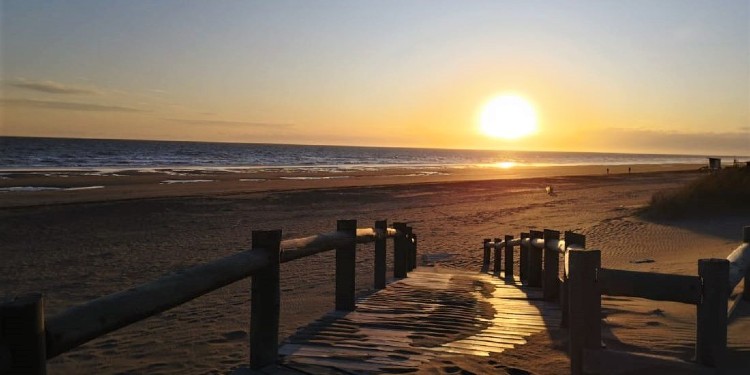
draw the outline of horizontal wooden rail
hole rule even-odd
[[[547,239],[537,238],[533,239],[529,238],[515,238],[517,239],[512,239],[507,242],[510,246],[530,245],[537,249],[546,249],[558,251],[559,253],[563,254],[568,251],[573,250],[584,250],[584,247],[575,244],[567,245],[567,247],[564,239]],[[491,248],[500,248],[506,246],[506,241],[490,241],[487,245]]]
[[[47,359],[52,358],[105,334],[172,308],[215,290],[248,277],[269,265],[268,257],[262,252],[247,250],[221,259],[168,274],[156,280],[131,289],[95,299],[79,306],[75,306],[47,319],[46,327]],[[287,262],[350,244],[352,238],[345,233],[336,231],[303,238],[285,240],[281,242],[281,262]],[[360,243],[372,242],[377,239],[395,237],[398,233],[394,228],[388,228],[384,231],[371,228],[358,228],[355,242]]]
[[[696,304],[701,303],[701,279],[696,276],[692,276],[621,270],[602,268],[598,270],[597,279],[603,295],[639,297],[653,300],[668,301]]]
[[[565,239],[560,239],[560,233],[553,230],[532,230],[521,234],[520,238],[507,237],[502,241],[498,238],[484,240],[484,272],[489,264],[491,247],[495,249],[495,273],[499,275],[499,248],[506,247],[505,276],[513,275],[513,246],[520,246],[519,268],[521,281],[528,286],[542,286],[544,298],[548,300],[559,298],[563,313],[561,325],[569,327],[569,343],[571,362],[571,374],[583,373],[582,353],[587,350],[596,351],[601,349],[601,295],[637,297],[661,301],[671,301],[696,305],[696,361],[704,365],[715,367],[720,365],[726,353],[726,333],[728,316],[741,298],[736,299],[732,307],[728,309],[729,296],[738,284],[744,280],[744,291],[741,299],[750,300],[750,225],[743,228],[743,243],[725,259],[698,259],[698,276],[668,274],[601,268],[601,252],[597,250],[586,250],[585,236],[571,232],[565,232]],[[561,278],[559,274],[559,254],[563,254],[564,271]]]
[[[731,292],[739,283],[744,278],[745,278],[750,270],[750,243],[746,242],[735,249],[726,259],[730,262],[729,269],[729,291]]]
[[[330,232],[302,238],[285,240],[281,242],[281,262],[284,263],[322,252],[332,250],[340,246],[347,245],[352,239],[343,232]],[[357,228],[356,243],[367,243],[372,242],[379,238],[391,238],[397,235],[397,230],[392,228],[387,228],[385,232],[381,230],[377,230],[373,228]]]
[[[182,304],[207,293],[248,277],[269,264],[268,258],[259,252],[248,250],[205,264],[168,274],[159,279],[128,290],[102,297],[81,305],[70,308],[46,320],[47,359],[54,358],[58,355],[100,336]]]

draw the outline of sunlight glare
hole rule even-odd
[[[498,168],[505,169],[509,169],[515,166],[517,164],[514,162],[510,161],[506,161],[504,162],[500,162],[493,164]]]
[[[534,134],[537,130],[537,116],[534,107],[525,99],[516,95],[503,95],[494,98],[483,107],[480,118],[480,127],[483,133],[490,136],[511,140]]]

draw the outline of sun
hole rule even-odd
[[[480,128],[483,133],[490,136],[511,140],[521,138],[533,134],[537,131],[537,117],[536,112],[532,104],[525,99],[517,95],[502,95],[494,98],[483,106],[480,117]]]

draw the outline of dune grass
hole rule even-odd
[[[704,176],[678,189],[657,192],[653,195],[649,206],[645,208],[642,214],[650,218],[665,219],[691,218],[701,216],[710,216],[728,214],[750,213],[750,168],[726,168],[717,173]]]

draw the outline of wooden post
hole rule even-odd
[[[0,353],[0,374],[46,374],[46,351],[43,296],[39,294],[28,294],[8,301],[0,302],[0,350],[6,353]]]
[[[744,279],[743,299],[750,302],[750,267],[747,267]],[[750,226],[745,226],[743,229],[743,243],[750,243]]]
[[[374,288],[376,290],[385,288],[386,282],[386,251],[387,239],[386,235],[387,227],[387,220],[375,221],[375,227],[376,231],[382,232],[383,236],[377,238],[375,242],[374,267]]]
[[[514,276],[513,269],[514,265],[513,264],[514,257],[513,256],[513,246],[509,243],[513,239],[512,235],[504,235],[505,247],[505,265],[504,269],[506,282],[514,282],[513,274]]]
[[[355,300],[356,248],[356,240],[357,220],[337,220],[337,231],[346,233],[351,238],[351,242],[336,248],[335,259],[336,257],[335,309],[341,311],[353,311],[355,308]]]
[[[727,287],[727,281],[729,277],[729,261],[725,259],[700,259],[698,265],[698,271],[703,283],[702,302],[697,307],[696,361],[701,364],[714,367],[720,366],[726,355],[727,335],[727,320],[728,298],[729,291]]]
[[[407,249],[406,256],[407,272],[411,272],[415,268],[414,259],[413,252],[414,254],[413,229],[410,225],[406,227],[407,239]]]
[[[494,254],[493,273],[495,276],[499,276],[501,271],[502,265],[501,260],[502,262],[502,247],[500,246],[501,238],[494,238]]]
[[[406,268],[407,240],[405,236],[406,230],[406,223],[396,222],[392,225],[398,232],[394,239],[394,278],[405,278],[407,274]]]
[[[597,270],[600,266],[601,255],[599,250],[572,250],[570,254],[569,281],[570,287],[569,302],[569,345],[571,364],[571,375],[583,374],[584,357],[584,350],[601,350],[601,296],[596,279]]]
[[[564,257],[564,268],[562,274],[562,280],[560,288],[561,323],[562,328],[568,327],[569,301],[569,287],[567,267],[569,263],[569,254],[566,250]],[[569,231],[564,232],[564,238],[566,246],[577,245],[585,249],[585,237],[586,236]]]
[[[417,246],[418,242],[417,238],[417,234],[413,233],[412,234],[412,261],[413,269],[414,269],[418,266],[417,257]]]
[[[521,241],[519,253],[519,275],[522,283],[526,283],[528,279],[528,253],[529,253],[528,249],[529,245],[523,245],[523,238],[529,238],[529,233],[521,233],[520,236]]]
[[[543,263],[544,261],[543,280],[543,295],[545,300],[552,301],[556,299],[559,293],[560,284],[559,281],[559,254],[557,249],[549,249],[547,245],[547,241],[555,241],[560,239],[560,232],[552,230],[544,229],[543,236],[545,244]]]
[[[259,369],[277,363],[278,351],[279,319],[280,309],[280,254],[281,230],[274,230],[270,231],[252,231],[252,251],[262,252],[268,257],[269,265],[256,273],[252,276],[251,293],[250,351],[250,364],[252,369]]]
[[[483,261],[481,271],[483,273],[485,273],[489,271],[490,258],[490,248],[489,244],[492,240],[489,238],[485,238],[483,241]]]
[[[537,287],[542,287],[542,261],[543,249],[538,249],[530,244],[528,252],[528,271],[527,282],[528,286]],[[529,230],[529,237],[532,239],[539,239],[543,238],[543,232],[534,230]]]

